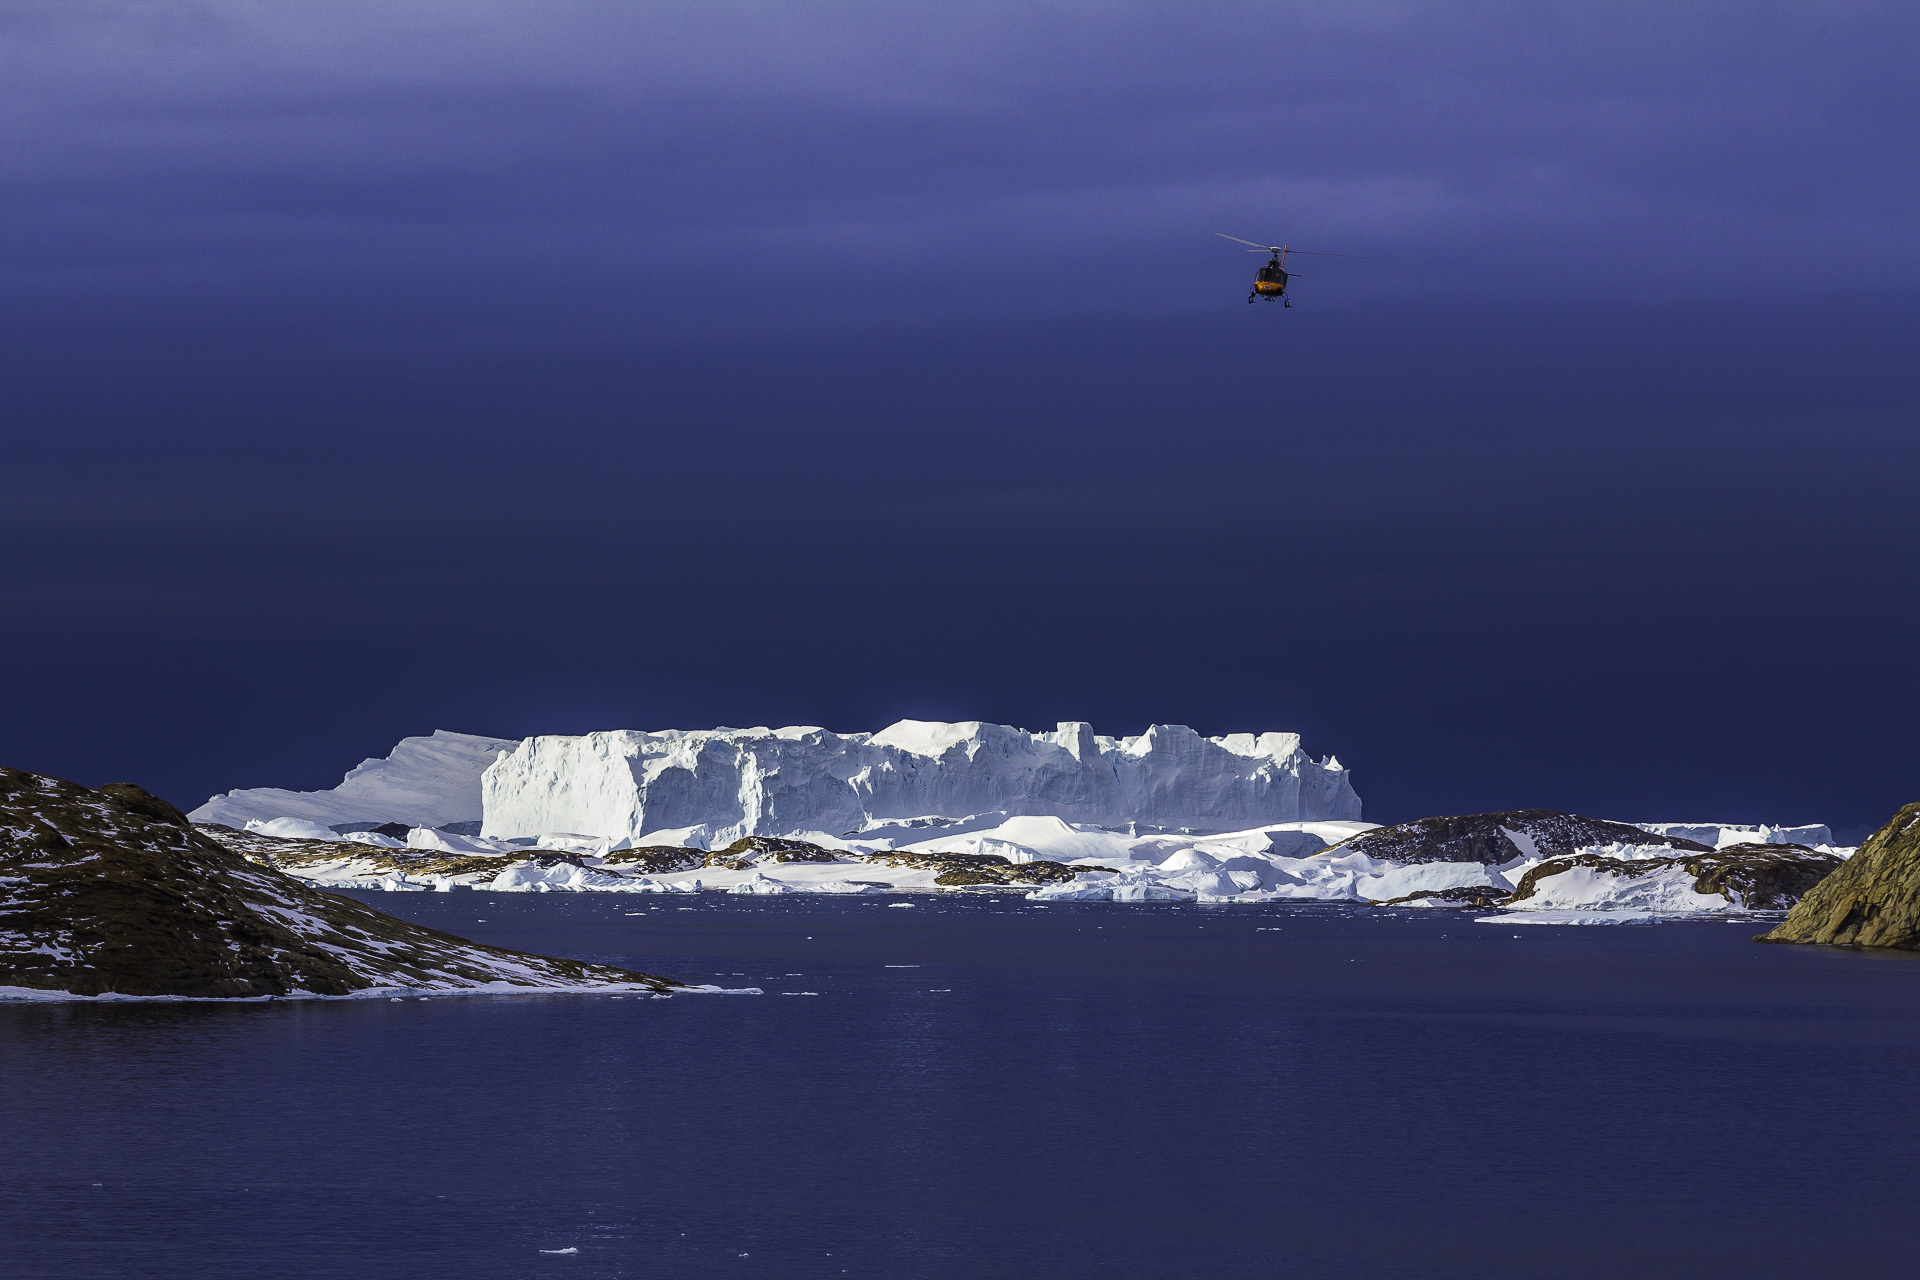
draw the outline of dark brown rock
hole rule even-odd
[[[738,871],[769,863],[831,863],[839,860],[840,855],[823,847],[799,840],[761,836],[748,836],[734,842],[724,849],[711,852],[705,858],[705,866]]]
[[[1321,851],[1319,856],[1357,852],[1404,864],[1447,862],[1477,862],[1489,865],[1507,864],[1525,855],[1551,858],[1571,855],[1582,847],[1619,843],[1666,846],[1690,852],[1711,852],[1708,846],[1679,838],[1656,835],[1627,824],[1548,810],[1535,809],[1470,815],[1432,817],[1366,831]],[[1515,842],[1510,832],[1530,838],[1533,847],[1530,851]]]
[[[636,872],[649,875],[664,874],[700,868],[707,864],[707,851],[677,846],[645,846],[637,848],[610,852],[602,860],[602,864],[609,867],[630,867]]]
[[[1487,909],[1502,906],[1510,896],[1506,890],[1485,885],[1477,886],[1458,886],[1441,890],[1421,890],[1391,899],[1373,902],[1374,906],[1393,906],[1421,902],[1443,905],[1450,908]]]
[[[1906,805],[1847,861],[1805,893],[1782,924],[1755,940],[1764,942],[1828,944],[1920,950],[1920,802]]]
[[[1019,864],[1011,864],[1001,860],[1000,865],[977,863],[955,865],[935,876],[936,885],[952,887],[975,885],[1016,885],[1035,886],[1070,881],[1082,872],[1111,870],[1106,868],[1069,866],[1048,860],[1037,860]]]
[[[1696,890],[1703,893],[1718,893],[1753,910],[1786,910],[1802,900],[1805,895],[1846,861],[1836,854],[1822,853],[1803,845],[1742,843],[1683,860],[1681,864],[1696,875]]]

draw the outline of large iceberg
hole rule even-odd
[[[1156,725],[1137,738],[1098,737],[1086,723],[1066,722],[1049,734],[980,722],[943,723],[908,720],[876,733],[839,734],[815,727],[606,732],[530,738],[486,769],[481,782],[485,837],[514,838],[561,830],[636,841],[665,831],[720,844],[748,835],[845,834],[914,819],[961,819],[990,813],[1050,817],[1077,824],[1155,831],[1233,831],[1286,822],[1359,819],[1361,807],[1345,769],[1331,757],[1317,763],[1301,749],[1299,735],[1276,732],[1205,738],[1185,726]]]
[[[193,822],[245,828],[249,820],[263,822],[294,818],[328,827],[394,822],[413,827],[444,827],[482,818],[480,777],[502,752],[514,750],[520,741],[442,731],[403,739],[386,759],[366,759],[331,790],[302,792],[276,788],[250,788],[215,796],[187,815]]]

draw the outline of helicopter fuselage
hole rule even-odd
[[[1289,275],[1276,258],[1258,269],[1252,288],[1252,296],[1272,299],[1285,297]]]

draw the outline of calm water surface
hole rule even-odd
[[[1904,1273],[1913,1255],[1920,1085],[1920,957],[1754,946],[1752,923],[1561,929],[1478,926],[1466,914],[1170,904],[1034,906],[1014,897],[876,900],[454,894],[357,895],[385,910],[483,941],[767,990],[762,998],[532,997],[242,1005],[0,1006],[0,1272],[25,1277],[1365,1277],[1789,1276]]]

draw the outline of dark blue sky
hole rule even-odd
[[[1232,731],[1290,728],[1349,764],[1374,820],[1537,804],[1623,818],[1875,823],[1920,792],[1919,601],[1920,112],[1920,15],[1900,4],[1453,4],[1424,5],[16,4],[0,9],[0,661],[0,760],[93,783],[135,779],[186,805],[236,785],[321,786],[406,733],[810,723],[872,729],[900,716]],[[1292,311],[1241,303],[1254,264],[1214,231],[1366,256],[1303,260]]]

